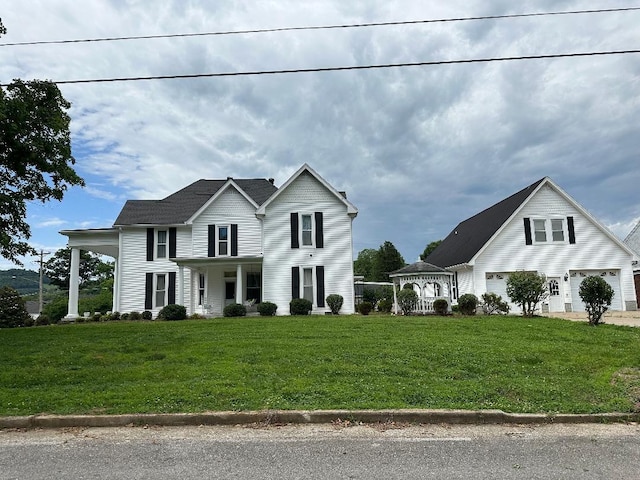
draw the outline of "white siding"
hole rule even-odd
[[[348,216],[346,206],[309,173],[303,172],[267,207],[264,221],[263,300],[273,302],[278,305],[277,313],[281,315],[289,313],[289,303],[292,299],[291,270],[292,266],[307,267],[325,266],[325,297],[334,293],[344,296],[344,302],[341,312],[347,314],[354,313],[354,296],[352,246],[352,218]],[[306,213],[323,212],[324,248],[306,247],[302,245],[296,249],[291,249],[290,216],[291,212]],[[326,308],[314,309],[314,314],[330,310]]]
[[[475,293],[478,297],[486,291],[485,272],[511,272],[521,270],[536,271],[550,277],[563,277],[571,271],[588,270],[603,270],[620,271],[620,305],[625,309],[625,303],[635,299],[631,265],[631,256],[599,228],[549,185],[545,185],[522,209],[477,258],[474,264],[474,276]],[[576,244],[569,244],[565,231],[565,242],[525,245],[523,219],[537,217],[555,218],[560,217],[566,219],[569,215],[574,218]],[[564,288],[565,304],[571,304],[573,299],[569,288]]]
[[[255,209],[244,196],[233,187],[229,187],[204,210],[193,222],[193,257],[207,257],[208,251],[208,225],[223,225],[238,224],[238,256],[258,256],[262,254],[261,239],[261,227],[260,222],[255,215]]]
[[[141,312],[145,310],[145,285],[146,273],[160,273],[179,272],[178,266],[167,258],[150,261],[146,261],[146,227],[131,227],[121,230],[122,246],[119,267],[121,299],[119,309],[121,313],[136,311]],[[178,227],[176,234],[176,253],[178,257],[191,255],[191,236],[189,227]],[[184,292],[185,306],[189,309],[190,288],[189,273],[188,269],[184,269],[183,284],[185,288]],[[179,294],[180,279],[176,278],[176,302],[178,302]],[[159,308],[153,308],[154,317],[159,312]],[[166,230],[170,227],[160,227]]]

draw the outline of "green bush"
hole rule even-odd
[[[448,304],[447,300],[443,299],[436,299],[433,303],[433,307],[436,314],[442,316],[447,315],[448,311]]]
[[[30,315],[29,319],[25,320],[24,326],[27,327],[31,327],[35,325],[37,320],[34,320]]]
[[[147,310],[146,310],[142,312],[142,319],[145,320],[152,320],[153,318],[153,314],[151,311]]]
[[[585,305],[590,325],[595,326],[602,323],[601,318],[611,305],[614,294],[614,290],[605,280],[598,276],[587,276],[581,283],[579,289],[579,295]]]
[[[506,284],[507,286],[506,291],[512,302],[520,306],[522,311],[523,316],[529,317],[533,316],[538,304],[548,297],[547,283],[545,275],[527,271],[518,271],[510,274]]]
[[[122,313],[120,316],[120,320],[125,321],[129,320],[129,313]]]
[[[402,288],[397,297],[398,305],[402,311],[404,315],[408,315],[412,313],[415,309],[418,300],[418,296],[411,286],[410,288]]]
[[[102,318],[102,314],[98,312],[96,313],[95,313],[90,317],[92,322],[100,322]]]
[[[66,296],[61,296],[56,298],[52,301],[46,304],[43,308],[43,312],[49,319],[51,323],[56,324],[60,322],[68,313],[68,300]]]
[[[386,313],[390,313],[393,307],[393,299],[386,298],[382,298],[378,303],[378,311]]]
[[[190,319],[206,319],[207,317],[201,314],[195,313],[194,313],[189,316]]]
[[[503,301],[502,297],[492,292],[487,292],[481,296],[483,312],[488,315],[495,313],[502,314],[506,314],[509,312],[510,308],[507,302]]]
[[[16,289],[8,286],[0,287],[0,328],[12,328],[22,326],[31,318],[26,309],[25,302]]]
[[[460,296],[458,300],[458,305],[460,313],[464,315],[475,315],[478,304],[478,298],[473,294],[465,294]]]
[[[224,307],[223,312],[223,317],[241,317],[246,316],[246,308],[244,305],[236,303],[232,303]]]
[[[257,308],[257,310],[261,316],[274,316],[277,310],[277,306],[276,304],[271,302],[266,301],[258,304],[256,308]]]
[[[121,319],[121,315],[120,312],[116,311],[114,312],[112,312],[110,316],[111,318],[109,319],[116,321],[120,320]]]
[[[313,307],[312,302],[306,299],[302,298],[299,298],[291,300],[290,305],[290,315],[309,315]]]
[[[332,314],[337,315],[342,307],[344,299],[341,295],[337,294],[331,294],[326,298],[326,302],[330,309]]]
[[[364,303],[365,302],[371,303],[371,305],[375,307],[375,306],[379,300],[378,293],[375,288],[370,288],[364,287],[362,295],[362,299]]]
[[[175,304],[169,304],[161,309],[158,315],[158,319],[167,320],[183,320],[187,318],[186,309],[184,306]]]
[[[358,312],[363,315],[368,315],[373,309],[373,305],[371,302],[365,301],[358,304]]]
[[[140,312],[136,311],[133,311],[129,313],[128,319],[134,321],[138,321],[142,319],[142,315]]]

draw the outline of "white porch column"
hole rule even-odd
[[[242,265],[238,263],[237,267],[236,278],[236,290],[235,301],[238,305],[243,303],[242,295],[243,289],[243,279],[242,274],[243,272]]]
[[[112,298],[112,311],[119,311],[119,258],[116,257],[114,264],[114,280]]]
[[[180,265],[179,264],[179,269],[177,281],[178,299],[178,304],[184,306],[184,266]]]
[[[79,317],[78,316],[79,280],[80,249],[73,247],[71,251],[70,280],[69,285],[68,314],[65,316],[65,320],[72,321]]]
[[[396,283],[394,279],[393,283],[393,287],[394,305],[395,313],[397,316],[398,312],[398,305],[396,287]]]

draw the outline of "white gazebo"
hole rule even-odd
[[[394,285],[394,297],[395,313],[398,314],[397,292],[407,285],[411,285],[414,290],[418,295],[418,302],[414,311],[418,313],[426,314],[435,312],[433,305],[434,301],[440,299],[446,300],[448,304],[448,310],[451,311],[452,299],[452,289],[453,273],[447,271],[440,267],[422,261],[418,261],[414,263],[396,271],[392,272],[389,276]]]

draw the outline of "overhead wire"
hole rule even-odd
[[[618,8],[546,12],[540,12],[517,14],[495,15],[438,19],[362,23],[314,26],[285,27],[226,31],[191,33],[148,35],[94,38],[63,40],[34,41],[5,43],[0,43],[0,47],[81,43],[138,40],[151,39],[233,35],[256,34],[292,31],[359,28],[408,25],[457,22],[522,18],[533,17],[604,13],[638,11],[640,7],[622,7]]]

